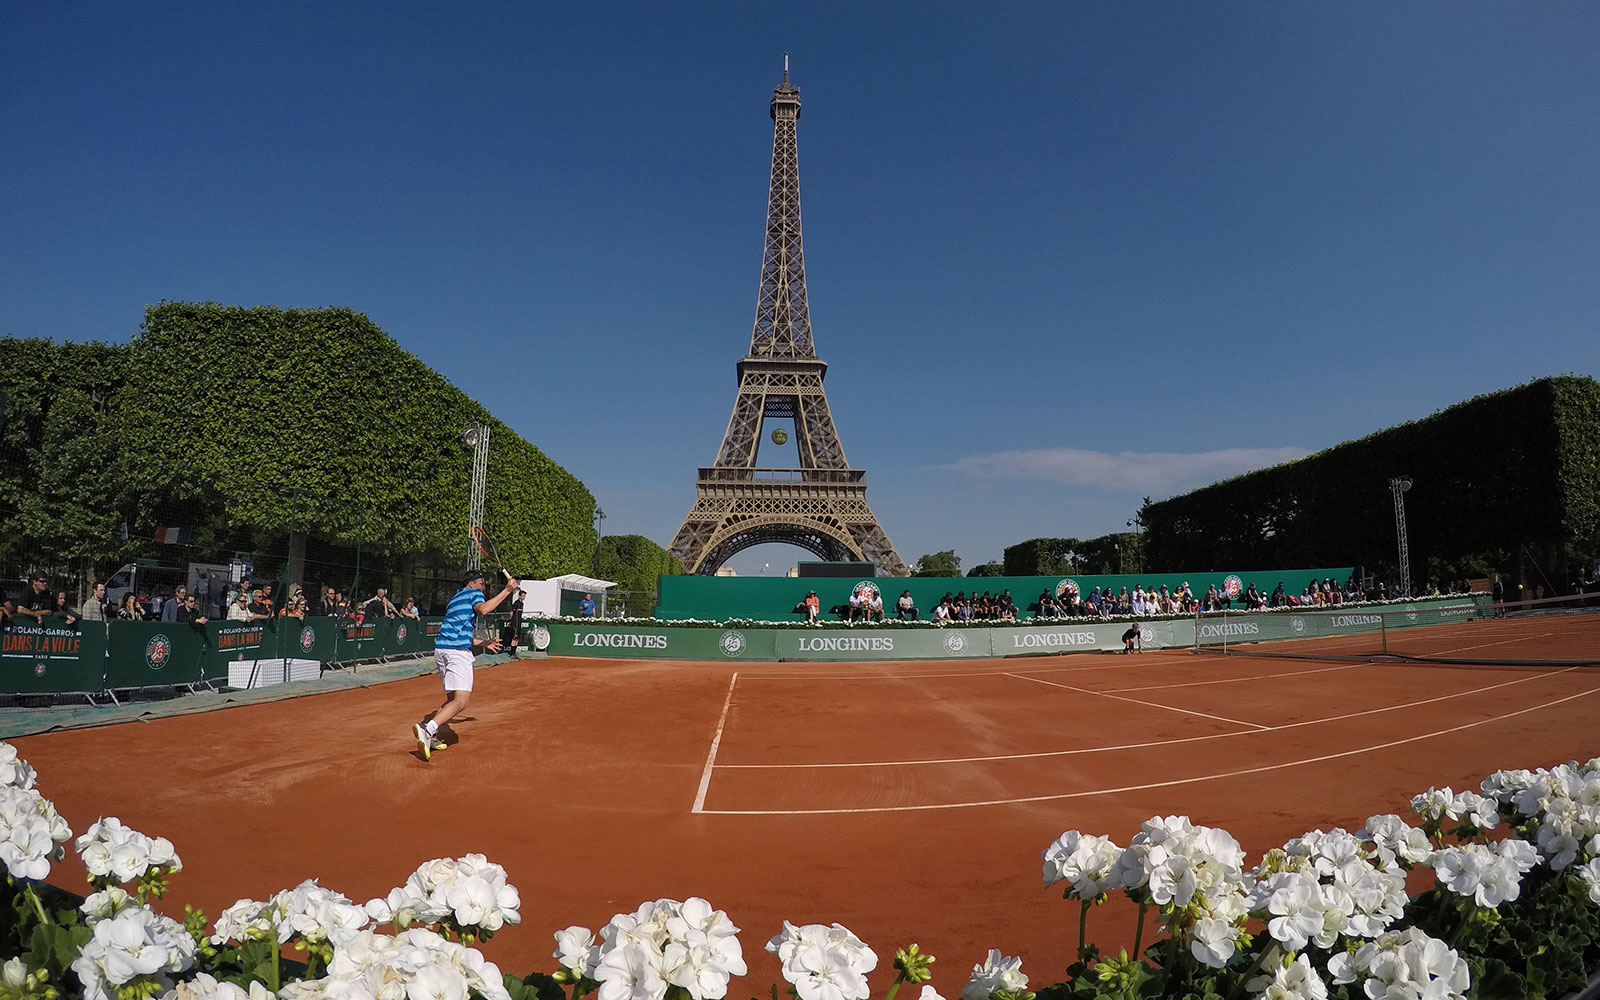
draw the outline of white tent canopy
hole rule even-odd
[[[596,615],[604,616],[607,591],[617,585],[613,582],[601,580],[573,573],[545,580],[520,581],[524,592],[523,609],[526,616],[556,616],[561,614],[562,592],[592,594],[597,600]]]

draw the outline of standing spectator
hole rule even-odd
[[[320,615],[331,617],[337,617],[338,609],[337,593],[331,585],[324,585],[319,610]]]
[[[237,586],[230,589],[227,600],[230,607],[236,602],[238,597],[242,594],[248,598],[252,588],[252,581],[248,576],[244,576],[239,582]]]
[[[502,633],[502,649],[508,648],[510,655],[514,659],[520,642],[522,630],[524,610],[524,592],[518,587],[513,593],[508,602],[510,610],[510,618]]]
[[[897,619],[903,621],[909,620],[913,621],[918,620],[918,611],[908,589],[905,589],[897,602]]]
[[[593,617],[595,613],[595,603],[590,593],[585,593],[583,598],[579,603],[578,609],[581,617]]]
[[[131,593],[124,596],[118,607],[117,616],[118,620],[132,621],[141,619],[137,609],[135,596]]]
[[[173,599],[163,603],[160,620],[167,623],[174,623],[180,621],[179,611],[189,603],[189,595],[186,586],[180,585],[176,588]]]
[[[105,583],[96,581],[89,596],[83,603],[81,610],[82,619],[88,621],[105,621]]]
[[[196,597],[193,595],[185,594],[182,599],[182,605],[176,609],[175,616],[172,620],[176,623],[204,624],[207,620],[197,606]],[[175,605],[179,602],[176,596],[171,603]],[[184,589],[180,588],[180,593]]]
[[[270,617],[270,608],[263,600],[262,590],[257,589],[249,592],[248,599],[248,606],[252,616],[252,620]]]
[[[273,594],[273,585],[267,582],[261,589],[260,603],[265,607],[265,616],[272,617],[274,607]]]
[[[392,618],[397,615],[397,610],[387,596],[387,588],[379,586],[376,590],[375,596],[363,604],[363,620],[374,620],[379,617]]]
[[[79,617],[74,613],[70,605],[66,591],[62,590],[56,592],[52,613],[56,616],[63,617],[69,625],[75,623]]]
[[[16,614],[32,619],[36,624],[42,624],[43,620],[52,613],[54,606],[54,598],[49,589],[47,577],[42,573],[36,573],[31,577],[29,591],[22,597],[16,608]]]
[[[420,620],[421,615],[414,598],[407,597],[398,612],[400,617],[416,620]]]

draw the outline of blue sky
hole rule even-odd
[[[1600,7],[1590,3],[1279,3],[1193,4],[8,4],[0,21],[0,334],[125,341],[159,299],[359,309],[584,480],[608,514],[604,529],[668,542],[693,498],[694,469],[715,458],[754,316],[771,142],[767,103],[787,50],[804,105],[799,140],[810,307],[833,412],[851,463],[868,471],[869,501],[904,559],[953,547],[968,567],[1027,537],[1119,531],[1145,494],[1161,497],[1308,452],[1534,377],[1600,370]],[[735,559],[740,572],[782,571],[798,550],[765,546]]]

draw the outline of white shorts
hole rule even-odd
[[[435,649],[435,666],[442,679],[444,690],[448,692],[457,691],[471,691],[473,687],[474,665],[474,656],[470,650],[460,649]]]

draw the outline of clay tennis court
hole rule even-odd
[[[258,898],[310,876],[360,901],[386,892],[424,859],[478,851],[503,864],[522,893],[522,925],[498,935],[484,950],[507,971],[552,970],[550,933],[575,922],[595,928],[647,898],[704,895],[742,927],[752,993],[779,979],[776,962],[760,950],[782,921],[842,921],[878,951],[883,987],[894,948],[914,940],[939,957],[934,984],[950,997],[989,946],[1020,955],[1035,986],[1059,979],[1076,943],[1076,906],[1041,885],[1039,852],[1068,827],[1105,833],[1124,844],[1150,814],[1178,813],[1231,830],[1253,855],[1311,827],[1357,827],[1373,812],[1402,811],[1409,795],[1432,785],[1471,787],[1495,768],[1536,766],[1600,755],[1600,668],[1407,664],[1223,656],[1172,652],[863,665],[682,663],[561,659],[515,662],[483,669],[457,745],[421,761],[408,730],[439,698],[433,677],[141,724],[41,735],[15,741],[76,831],[103,813],[173,840],[187,865],[165,904],[179,913],[187,900],[216,912],[242,894]],[[1095,912],[1101,944],[1131,944],[1131,910],[1113,905]],[[1530,643],[1549,624],[1533,620],[1442,626],[1517,631]]]

